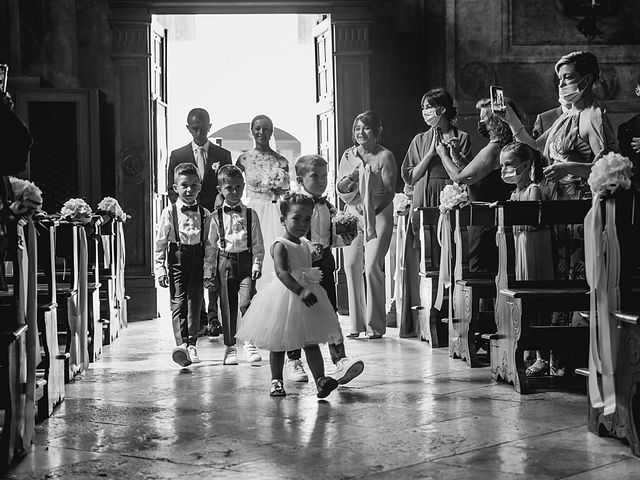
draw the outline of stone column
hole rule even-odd
[[[144,2],[137,2],[131,7],[125,2],[111,0],[112,14],[109,21],[112,32],[112,46],[114,98],[116,171],[116,191],[118,199],[131,218],[125,225],[126,251],[126,289],[129,296],[129,318],[154,318],[157,314],[157,310],[153,270],[153,248],[151,156],[152,139],[151,134],[150,80],[151,68],[150,42],[151,34],[151,10]]]

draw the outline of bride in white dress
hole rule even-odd
[[[282,194],[289,190],[289,163],[287,159],[273,150],[268,144],[273,133],[273,124],[269,117],[262,115],[258,115],[251,121],[251,133],[255,141],[255,148],[244,153],[238,157],[236,164],[245,174],[247,206],[253,209],[258,216],[262,232],[266,254],[263,262],[262,277],[256,281],[256,290],[259,291],[273,279],[274,271],[273,260],[270,253],[271,246],[276,239],[284,234],[284,228],[280,220],[279,200]]]

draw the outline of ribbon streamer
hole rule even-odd
[[[614,414],[616,407],[615,387],[614,383],[616,326],[610,315],[611,311],[618,310],[620,306],[619,281],[620,269],[620,249],[615,226],[615,199],[608,199],[605,204],[606,222],[604,226],[600,204],[600,194],[594,194],[591,208],[584,220],[585,244],[585,264],[587,281],[590,287],[590,319],[589,388],[591,403],[594,408],[603,408],[605,415]],[[600,373],[602,382],[602,391],[598,382],[598,373]]]
[[[433,306],[439,311],[442,307],[444,292],[444,288],[450,288],[451,284],[451,256],[452,258],[451,234],[450,211],[440,213],[437,228],[437,234],[438,242],[441,247],[440,266],[438,278],[438,286],[436,298]]]

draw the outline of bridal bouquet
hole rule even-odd
[[[631,161],[627,158],[617,153],[610,152],[595,162],[591,170],[588,180],[591,190],[595,194],[610,194],[620,189],[628,190],[631,185],[632,170],[633,166]]]
[[[60,212],[62,219],[72,221],[79,221],[87,224],[92,214],[92,211],[89,205],[81,198],[73,198],[65,202]]]
[[[290,178],[288,173],[281,167],[270,162],[264,161],[257,161],[247,179],[247,182],[257,187],[257,189],[263,193],[269,192],[275,197],[282,195],[289,190]]]
[[[406,194],[402,193],[396,193],[393,200],[394,210],[397,215],[408,215],[409,209],[411,202],[409,198]]]
[[[100,202],[97,207],[96,213],[101,214],[105,214],[116,220],[124,222],[131,217],[125,213],[122,209],[119,203],[115,198],[109,197],[104,197]]]
[[[455,183],[450,185],[446,185],[440,194],[440,204],[439,208],[441,213],[446,213],[456,206],[468,204],[469,198],[465,187]]]
[[[31,181],[19,179],[14,177],[8,177],[13,191],[14,200],[10,208],[16,214],[26,214],[38,210],[42,205],[42,191]]]

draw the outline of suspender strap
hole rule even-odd
[[[199,211],[201,218],[201,245],[204,249],[205,239],[205,227],[204,229],[205,221],[205,212],[203,207],[199,205]]]
[[[181,242],[180,241],[180,234],[178,224],[178,211],[175,203],[173,204],[172,205],[172,219],[175,239],[175,243],[179,246]]]
[[[333,234],[333,225],[331,219],[331,212],[333,208],[333,205],[329,202],[327,201],[325,205],[326,205],[329,211],[329,219],[330,217],[329,224],[328,232],[329,234],[329,245],[327,246],[331,247],[332,246]]]
[[[218,233],[220,244],[220,248],[223,252],[225,250],[226,246],[225,234],[224,229],[223,212],[223,208],[221,207],[217,209],[218,219]]]
[[[252,253],[252,211],[251,209],[247,207],[246,209],[247,241],[247,248],[250,253]]]

